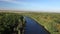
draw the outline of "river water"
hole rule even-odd
[[[50,34],[43,26],[37,23],[34,19],[27,17],[25,17],[26,23],[26,25],[24,29],[24,34]]]

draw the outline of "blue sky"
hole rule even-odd
[[[11,9],[20,10],[33,10],[36,11],[34,10],[43,11],[60,11],[60,0],[0,0],[0,9],[8,9],[13,10]]]

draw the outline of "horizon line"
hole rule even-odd
[[[42,12],[53,13],[60,13],[60,11],[56,11],[52,12],[53,11],[47,11],[41,10],[37,11],[27,10],[1,10],[0,8],[0,12],[3,11],[9,11],[7,12],[11,11],[12,13],[12,11],[19,12]]]

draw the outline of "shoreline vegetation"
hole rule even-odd
[[[13,12],[11,11],[11,12],[9,12],[7,11],[7,12],[2,12],[1,10],[0,14],[3,14],[4,15],[3,13],[8,13],[7,15],[10,13],[11,14],[13,15],[13,14],[16,14],[16,17],[17,17],[17,14],[19,14],[19,15],[28,16],[32,18],[35,20],[40,24],[43,25],[51,34],[60,34],[60,13],[43,13],[44,12],[36,13],[36,12],[19,12],[17,13],[17,11],[14,13],[14,11]],[[3,16],[0,15],[0,21]],[[14,18],[14,15],[13,18],[10,19],[13,19]],[[1,29],[1,30],[3,30]],[[4,19],[4,18],[3,18]],[[0,28],[1,28],[1,27]]]
[[[22,34],[24,26],[25,26],[23,20],[24,22],[23,17],[24,16],[14,13],[0,13],[0,34]]]

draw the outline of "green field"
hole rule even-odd
[[[38,23],[42,25],[52,34],[60,34],[60,13],[39,13],[29,12],[25,13],[27,12],[24,13],[16,13],[16,15],[17,17],[17,14],[20,15],[27,16],[32,18],[38,22]],[[1,14],[0,16],[0,20],[2,18]],[[3,12],[2,14],[4,15]],[[12,19],[13,19],[13,18],[12,17]],[[17,18],[17,19],[18,19],[19,18]]]

